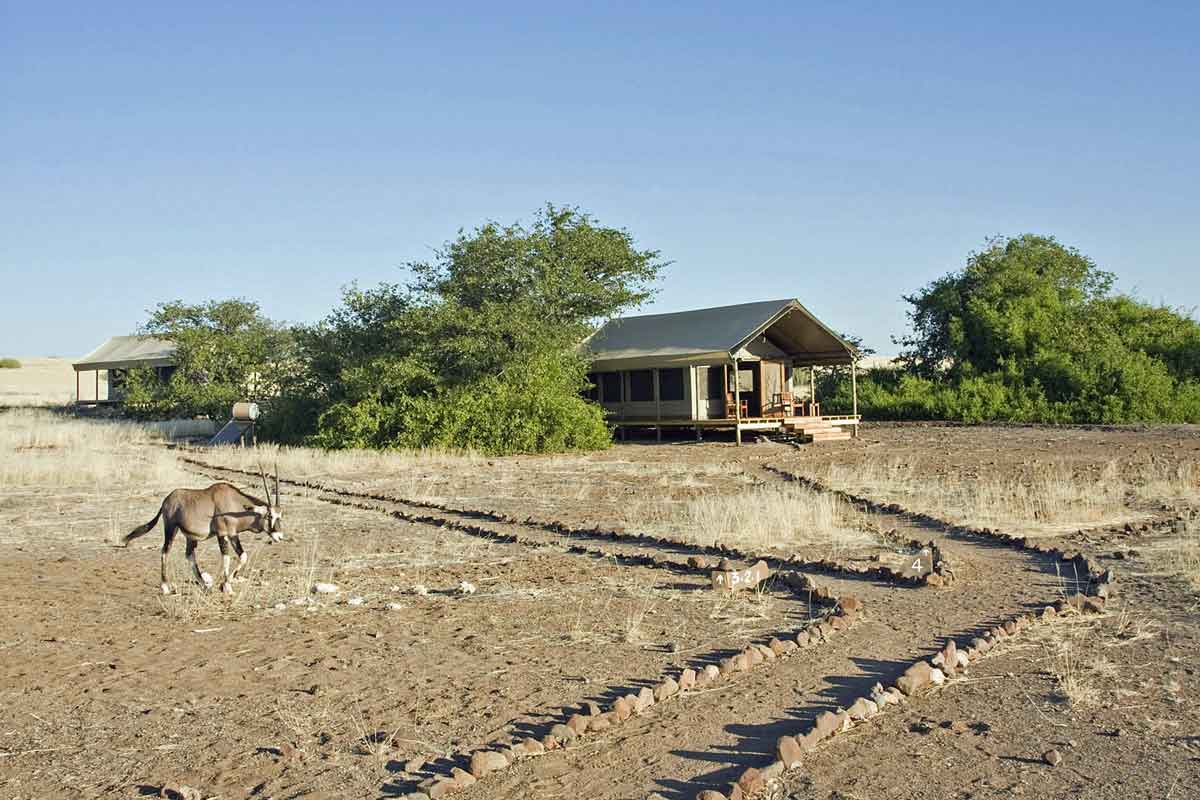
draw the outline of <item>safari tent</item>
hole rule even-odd
[[[793,298],[670,313],[617,318],[606,323],[582,343],[582,350],[591,360],[592,399],[602,405],[619,430],[634,427],[653,427],[660,435],[664,428],[691,427],[699,438],[703,429],[733,430],[739,443],[745,430],[788,432],[815,441],[849,438],[861,422],[857,407],[857,351]],[[848,365],[852,379],[853,406],[848,414],[824,414],[814,388],[816,368]]]
[[[99,347],[73,364],[76,377],[76,405],[106,405],[122,403],[122,388],[127,371],[134,368],[153,368],[161,380],[168,380],[175,369],[175,345],[170,341],[149,336],[114,336]],[[85,400],[81,391],[83,387],[81,373],[94,372],[94,393],[91,400]],[[101,372],[105,373],[106,396],[101,398]]]

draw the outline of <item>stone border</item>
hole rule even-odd
[[[886,565],[864,566],[827,559],[808,559],[802,556],[762,556],[722,544],[704,545],[641,533],[631,533],[592,528],[574,528],[559,522],[538,521],[531,517],[523,520],[497,512],[460,509],[443,504],[406,499],[379,493],[366,493],[328,486],[314,481],[281,479],[282,483],[343,498],[356,498],[426,509],[454,515],[540,530],[560,536],[601,539],[642,544],[652,547],[688,550],[704,555],[687,557],[687,564],[646,555],[624,556],[576,544],[569,545],[567,551],[616,558],[619,562],[686,570],[707,571],[714,568],[703,556],[752,563],[763,560],[779,569],[794,569],[830,575],[880,580],[900,586],[918,587],[928,585],[942,586],[953,578],[935,544],[911,540],[906,546],[917,549],[933,548],[933,572],[918,576],[912,576]],[[325,502],[390,514],[405,521],[450,528],[457,531],[498,541],[538,546],[547,544],[434,515],[418,514],[323,498]],[[181,455],[182,462],[204,469],[227,472],[256,478],[258,474],[247,470],[214,464]]]
[[[915,660],[889,688],[877,682],[870,695],[857,698],[849,707],[825,712],[817,716],[811,726],[792,735],[781,736],[776,742],[776,759],[766,768],[746,768],[725,794],[714,790],[701,790],[696,800],[742,800],[762,794],[769,782],[802,765],[804,754],[813,752],[824,741],[876,716],[889,705],[900,704],[946,682],[999,643],[1015,636],[1027,627],[1075,614],[1099,614],[1105,612],[1108,590],[1093,595],[1072,593],[1036,613],[1019,614],[991,628],[962,647],[953,639],[930,659]],[[1108,587],[1113,581],[1112,570],[1098,576],[1088,575],[1090,586]]]
[[[827,606],[828,612],[823,617],[811,620],[800,628],[772,638],[765,644],[752,643],[735,655],[701,665],[705,658],[698,659],[695,667],[684,668],[675,676],[669,675],[653,685],[643,685],[639,691],[622,694],[605,710],[591,700],[578,708],[568,708],[558,722],[551,724],[540,738],[522,737],[456,753],[448,758],[468,767],[455,766],[445,775],[430,778],[418,784],[418,790],[400,795],[401,800],[437,800],[470,787],[489,774],[505,770],[519,760],[570,747],[591,735],[611,730],[633,718],[646,716],[655,705],[687,697],[690,692],[711,687],[737,673],[748,672],[774,661],[786,659],[804,649],[819,645],[852,626],[864,613],[864,604],[854,596],[835,598],[825,589],[813,586],[812,593],[815,604]]]

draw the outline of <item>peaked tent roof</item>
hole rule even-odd
[[[149,336],[117,336],[111,338],[95,350],[73,364],[75,371],[81,371],[169,366],[175,364],[175,344],[170,341]]]
[[[675,361],[721,360],[731,358],[743,347],[759,335],[765,335],[798,364],[827,364],[850,363],[856,355],[855,349],[817,319],[794,298],[701,309],[691,311],[611,319],[584,342],[582,348],[596,362],[641,359]]]

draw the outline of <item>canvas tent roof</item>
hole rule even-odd
[[[169,366],[175,363],[175,343],[149,336],[117,336],[111,338],[94,351],[73,364],[75,371],[82,371]]]
[[[794,365],[850,364],[856,355],[855,349],[817,319],[794,298],[710,308],[683,312],[619,318],[609,321],[583,343],[582,348],[592,359],[596,368],[624,366],[637,363],[722,361],[732,359],[740,349],[762,334],[789,356]]]

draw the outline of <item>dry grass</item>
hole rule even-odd
[[[873,536],[863,531],[864,521],[849,505],[826,493],[818,493],[796,485],[761,487],[733,494],[707,493],[678,504],[665,505],[650,523],[651,527],[702,545],[724,544],[745,547],[786,549],[815,547],[835,554],[852,547],[873,544]]]
[[[1134,505],[1196,498],[1200,473],[1192,463],[1170,464],[1159,462],[1133,467],[1112,460],[1095,472],[1079,471],[1064,463],[1041,464],[1011,475],[943,475],[930,479],[935,472],[908,458],[872,459],[856,465],[824,464],[818,476],[831,486],[914,508],[960,523],[1020,530],[1024,535],[1058,535],[1074,529],[1143,518],[1146,514]]]
[[[149,485],[171,488],[185,477],[174,456],[156,444],[156,436],[147,429],[133,424],[79,420],[40,410],[21,409],[0,413],[0,483],[6,490],[21,489],[73,488],[101,492]]]

